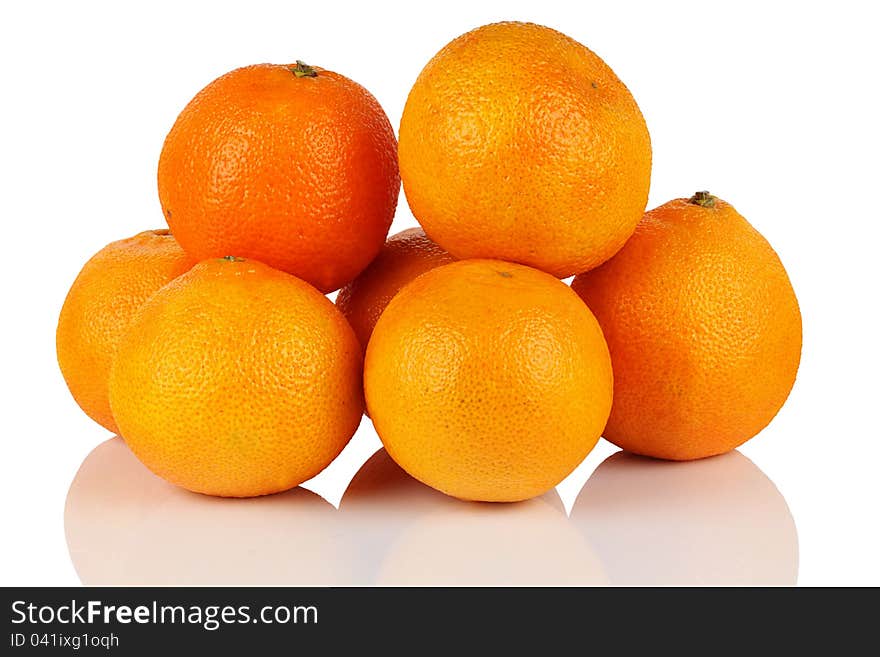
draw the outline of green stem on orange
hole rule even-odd
[[[716,203],[717,197],[713,196],[707,191],[698,191],[687,201],[691,204],[698,205],[705,208],[714,208]]]
[[[230,262],[244,262],[245,258],[240,257],[236,256],[228,255],[223,257],[219,259],[225,261]]]
[[[296,60],[296,66],[290,69],[297,78],[310,77],[317,77],[318,73],[313,67],[306,64],[300,60]]]

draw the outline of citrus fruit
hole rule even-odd
[[[468,500],[513,501],[536,497],[556,485],[580,463],[597,441],[610,411],[612,388],[611,362],[600,328],[589,310],[565,284],[548,274],[521,265],[494,260],[466,260],[442,266],[420,275],[393,298],[377,323],[367,349],[364,380],[368,409],[378,434],[391,457],[411,476],[449,495]]]
[[[336,300],[337,306],[348,319],[365,350],[376,322],[387,305],[400,289],[417,276],[435,267],[451,262],[455,259],[429,239],[421,228],[409,228],[389,238],[376,258],[358,277],[340,290]]]
[[[771,421],[785,401],[793,385],[799,364],[802,337],[801,318],[796,297],[783,265],[771,246],[732,206],[704,191],[688,199],[676,199],[647,213],[627,245],[604,266],[575,278],[571,285],[595,313],[608,342],[615,374],[613,406],[604,437],[628,451],[666,459],[689,460],[727,452],[753,437]]]
[[[456,258],[496,258],[527,264],[562,278],[590,269],[613,255],[633,232],[646,206],[650,181],[651,147],[647,126],[631,93],[601,58],[576,41],[552,29],[535,24],[508,22],[483,26],[453,40],[430,61],[418,77],[406,101],[399,130],[400,169],[406,197],[412,211],[429,236]]]
[[[167,230],[150,230],[107,245],[88,260],[76,278],[66,297],[60,313],[56,333],[56,349],[59,366],[69,389],[77,403],[88,416],[112,432],[119,433],[109,405],[108,384],[111,363],[120,341],[137,310],[158,289],[189,269],[194,264]]]
[[[247,497],[287,490],[314,476],[337,456],[358,427],[363,409],[361,350],[353,331],[332,303],[307,283],[255,261],[231,257],[204,261],[156,293],[143,307],[120,345],[110,376],[111,407],[123,437],[137,457],[156,474],[188,490],[220,496]]]
[[[209,83],[182,111],[164,142],[158,166],[159,196],[165,217],[184,249],[199,260],[231,254],[252,258],[297,276],[328,293],[353,279],[377,255],[393,219],[400,186],[394,132],[380,105],[366,89],[342,75],[300,63],[293,65],[256,65],[237,69]]]

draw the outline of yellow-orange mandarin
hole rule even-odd
[[[137,457],[158,475],[188,490],[222,496],[247,497],[287,490],[314,476],[336,457],[356,430],[363,412],[362,352],[352,329],[330,301],[307,283],[256,261],[232,257],[205,261],[161,289],[145,304],[119,348],[110,376],[110,403],[123,437]]]
[[[631,93],[605,62],[586,47],[560,32],[536,24],[508,22],[483,26],[451,41],[424,67],[409,94],[401,119],[399,152],[401,177],[409,206],[429,237],[457,258],[495,258],[527,264],[562,278],[593,268],[613,255],[632,233],[644,211],[650,183],[651,145],[647,126]]]
[[[189,269],[194,263],[184,252],[168,230],[144,231],[132,237],[111,243],[94,255],[80,271],[68,293],[61,310],[56,331],[56,349],[59,366],[71,393],[78,404],[87,415],[110,431],[118,434],[118,428],[112,416],[109,400],[108,383],[111,364],[119,343],[138,309],[155,291]]]
[[[625,449],[644,455],[677,460],[697,459],[729,451],[756,435],[771,421],[786,400],[795,380],[801,352],[802,330],[798,303],[783,264],[770,245],[730,204],[701,191],[689,199],[679,198],[648,212],[625,247],[608,263],[574,279],[572,286],[594,312],[608,340],[615,375],[614,402],[604,437]]]
[[[449,495],[469,500],[512,501],[536,497],[556,485],[575,468],[597,442],[611,407],[612,375],[608,351],[600,329],[590,311],[567,286],[550,275],[522,265],[495,260],[466,260],[431,269],[411,282],[393,298],[377,322],[366,352],[365,387],[368,408],[375,427],[390,456],[413,477]]]

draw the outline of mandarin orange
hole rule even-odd
[[[614,402],[604,437],[624,449],[640,454],[674,460],[696,459],[730,451],[762,431],[781,408],[794,384],[800,358],[802,337],[801,316],[792,285],[780,260],[768,242],[732,206],[704,191],[689,199],[676,199],[647,213],[631,239],[613,259],[593,271],[577,276],[571,285],[596,315],[608,341],[615,375]]]
[[[388,303],[406,284],[419,275],[435,267],[453,262],[454,258],[429,239],[421,228],[409,228],[389,238],[376,258],[358,277],[340,290],[336,300],[337,306],[346,317],[358,336],[364,349],[366,349],[372,330]]]
[[[394,215],[400,186],[397,162],[397,143],[391,126],[379,103],[366,89],[340,74],[299,63],[295,65],[256,65],[237,69],[218,78],[198,93],[180,114],[164,142],[158,166],[158,192],[165,217],[184,249],[199,260],[231,254],[252,258],[295,275],[326,292],[339,288],[363,270],[380,250]]]
[[[150,230],[109,244],[93,256],[80,271],[68,293],[61,310],[56,331],[56,352],[62,374],[74,399],[86,414],[111,432],[119,433],[109,405],[108,382],[112,361],[121,340],[137,310],[154,292],[189,269],[194,263],[183,251],[168,230]]]
[[[564,34],[540,25],[509,22],[483,26],[451,41],[424,67],[409,94],[400,123],[400,167],[406,198],[415,217],[434,241],[457,258],[496,258],[530,265],[562,278],[593,268],[613,255],[621,247],[639,222],[647,201],[651,168],[651,144],[645,121],[629,90],[599,56]]]
[[[233,497],[256,496],[290,489],[318,473],[338,455],[356,430],[363,412],[362,353],[356,337],[343,316],[325,296],[303,281],[255,261],[231,257],[204,261],[157,292],[143,307],[120,345],[110,376],[110,404],[123,437],[136,456],[150,469],[172,483],[196,492]]]
[[[512,501],[536,497],[554,487],[577,466],[597,442],[611,407],[612,373],[607,347],[596,319],[568,286],[546,273],[521,265],[494,260],[466,260],[431,269],[411,282],[393,298],[377,322],[367,349],[364,382],[369,412],[377,432],[391,457],[411,476],[449,495],[467,500]]]

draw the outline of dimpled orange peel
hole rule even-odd
[[[399,161],[405,196],[414,215],[430,237],[456,258],[496,258],[530,265],[562,278],[591,269],[612,256],[633,232],[647,203],[651,169],[651,145],[646,123],[630,91],[601,58],[581,44],[556,30],[529,23],[505,22],[483,26],[451,41],[423,68],[409,94],[399,125]]]
[[[577,276],[571,285],[595,313],[608,341],[615,375],[614,402],[604,437],[628,451],[666,459],[687,460],[715,455],[734,449],[760,432],[782,407],[794,383],[800,359],[802,336],[801,317],[794,291],[782,263],[770,244],[729,204],[706,192],[699,192],[692,197],[673,200],[647,213],[631,239],[615,257],[596,270]]]
[[[173,483],[193,491],[221,496],[248,497],[288,490],[317,474],[339,454],[358,426],[363,412],[362,353],[354,332],[332,303],[307,283],[256,261],[230,257],[204,261],[157,292],[142,308],[119,348],[110,376],[110,404],[122,434],[135,455],[154,472]]]
[[[77,403],[87,415],[113,433],[119,433],[110,408],[108,385],[111,365],[119,343],[140,306],[156,291],[195,264],[185,253],[167,229],[144,231],[132,237],[114,242],[104,247],[85,264],[69,290],[61,310],[56,331],[56,349],[59,366],[70,391]]]
[[[392,299],[377,323],[367,349],[365,368],[365,391],[371,419],[390,456],[413,477],[449,495],[469,500],[514,501],[535,497],[555,486],[579,464],[597,442],[611,407],[612,375],[608,352],[602,333],[592,314],[570,288],[552,276],[526,266],[494,260],[466,260],[438,267],[417,277]]]

